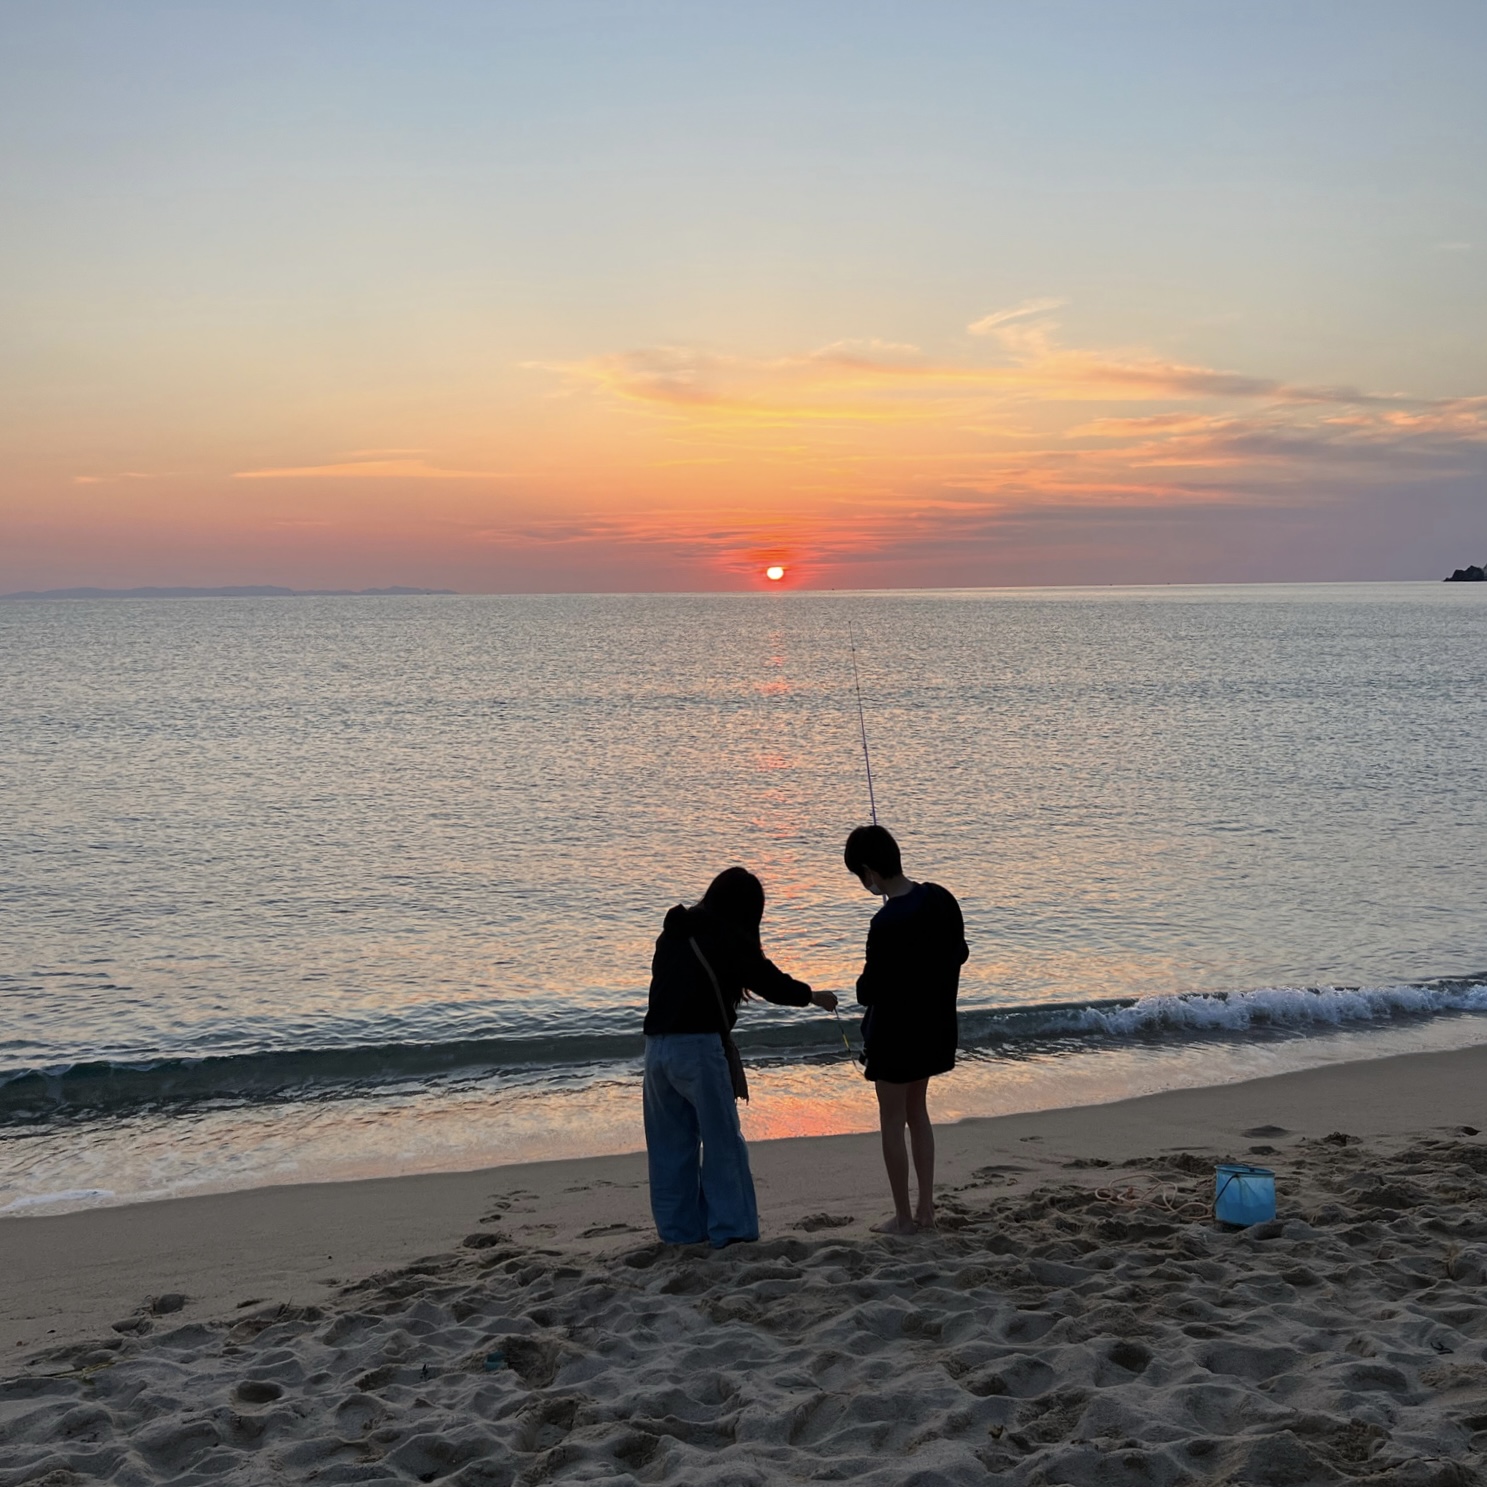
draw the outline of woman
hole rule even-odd
[[[676,906],[667,913],[654,955],[645,1032],[644,1112],[652,1211],[661,1239],[674,1243],[710,1242],[715,1248],[758,1238],[757,1208],[748,1157],[739,1122],[727,1052],[740,1001],[750,991],[775,1004],[834,1010],[838,1000],[831,992],[817,991],[779,970],[763,954],[759,937],[765,898],[759,879],[739,866],[717,875],[696,907]]]

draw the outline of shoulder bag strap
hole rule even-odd
[[[721,1030],[726,1038],[730,1032],[725,1004],[718,979],[710,964],[694,936],[690,941],[691,948],[707,973],[714,990],[722,1021]]]

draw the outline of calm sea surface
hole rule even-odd
[[[358,598],[11,603],[0,606],[0,1207],[18,1211],[180,1192],[630,1148],[640,1145],[636,1070],[650,951],[663,913],[735,861],[758,871],[769,895],[765,945],[777,962],[815,984],[850,992],[873,902],[844,871],[841,840],[868,812],[847,632],[855,630],[880,817],[901,837],[911,875],[943,882],[962,899],[973,954],[963,979],[965,1063],[935,1090],[947,1115],[1025,1108],[1486,1038],[1487,592],[1475,585],[1369,586],[726,596]],[[833,1018],[751,1007],[742,1044],[762,1083],[746,1121],[754,1135],[861,1128],[871,1114]]]

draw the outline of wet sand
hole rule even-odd
[[[774,1483],[779,1481],[1145,1483],[1196,1481],[1462,1483],[1478,1480],[1487,1447],[1487,1137],[1487,1047],[1343,1065],[1100,1106],[968,1122],[939,1131],[942,1220],[938,1233],[888,1240],[868,1231],[888,1209],[875,1136],[823,1137],[754,1145],[764,1240],[718,1253],[654,1243],[640,1155],[225,1195],[0,1222],[0,1487],[27,1482],[353,1481]],[[1279,1218],[1255,1230],[1222,1231],[1206,1215],[1215,1160],[1249,1159],[1277,1169]]]

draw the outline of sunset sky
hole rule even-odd
[[[787,3],[450,0],[180,3],[7,0],[0,16],[0,591],[84,584],[431,585],[470,591],[748,589],[776,562],[791,586],[852,587],[1437,577],[1487,553],[1487,7],[1476,0],[1137,3],[1133,0],[791,0]]]

